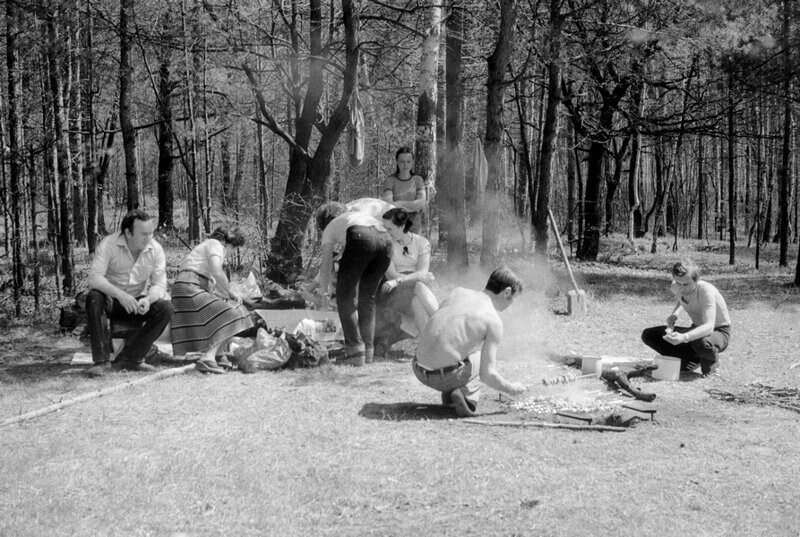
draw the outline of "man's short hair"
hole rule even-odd
[[[342,214],[347,210],[344,204],[339,202],[331,201],[323,204],[316,210],[316,221],[317,227],[320,232],[324,231],[330,222],[338,216]]]
[[[699,279],[700,273],[699,269],[693,260],[685,257],[673,265],[671,273],[675,277],[682,277],[688,275],[696,282]]]
[[[230,244],[235,247],[242,247],[245,243],[245,237],[244,233],[239,226],[229,228],[223,225],[219,225],[213,230],[210,237],[224,243]]]
[[[133,228],[136,220],[145,221],[149,221],[151,218],[147,213],[140,209],[133,209],[126,213],[122,219],[120,229],[121,233],[124,235],[125,231],[128,230],[133,234]]]
[[[495,269],[491,274],[488,280],[485,289],[495,294],[499,294],[506,288],[510,287],[512,290],[512,294],[515,296],[522,292],[523,288],[523,283],[515,273],[508,267],[504,265]]]

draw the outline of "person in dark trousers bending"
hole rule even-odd
[[[512,395],[519,395],[527,389],[522,383],[506,381],[496,369],[497,349],[503,335],[503,323],[498,313],[508,308],[522,291],[522,282],[508,267],[499,267],[492,272],[483,291],[477,291],[459,287],[452,290],[432,316],[418,340],[416,356],[412,363],[414,374],[423,384],[441,392],[442,403],[447,406],[454,405],[457,416],[466,417],[474,415],[483,383],[499,391]]]
[[[672,276],[671,291],[677,300],[677,304],[668,318],[666,326],[657,326],[645,329],[641,336],[643,342],[661,355],[681,358],[682,371],[693,371],[699,366],[703,375],[707,375],[714,371],[718,364],[719,356],[728,346],[731,329],[731,320],[725,300],[715,286],[699,279],[699,269],[691,259],[684,259],[674,264],[671,272]],[[689,317],[692,324],[688,327],[675,327],[681,308]]]
[[[148,214],[137,208],[128,212],[123,218],[119,232],[105,237],[97,247],[89,269],[87,305],[88,328],[94,365],[88,370],[91,376],[102,376],[110,367],[111,342],[108,319],[131,320],[141,322],[141,327],[127,339],[123,349],[116,358],[117,367],[131,370],[150,371],[155,368],[144,361],[152,346],[170,322],[173,314],[173,306],[169,299],[165,299],[167,286],[165,254],[161,246],[153,239],[154,223]]]
[[[341,212],[341,204],[325,204],[317,212],[317,226],[322,233],[321,244],[321,261],[319,277],[321,299],[318,306],[326,309],[330,298],[329,288],[334,275],[334,251],[342,247],[338,273],[336,277],[336,302],[345,342],[345,359],[336,362],[357,366],[372,362],[374,356],[375,300],[379,284],[391,260],[391,238],[380,221],[369,215],[357,212]]]

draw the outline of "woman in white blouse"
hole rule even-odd
[[[392,238],[393,245],[391,263],[385,274],[385,278],[381,285],[377,301],[379,322],[376,327],[376,356],[384,356],[393,343],[418,334],[425,326],[429,317],[438,307],[438,302],[429,287],[434,278],[430,270],[431,247],[429,241],[421,235],[409,231],[412,224],[411,213],[400,207],[387,210],[382,216],[384,226]]]

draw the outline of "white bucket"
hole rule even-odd
[[[583,356],[581,359],[581,372],[585,375],[589,374],[593,374],[597,377],[600,377],[602,373],[602,357],[598,356]]]
[[[681,366],[681,358],[661,355],[656,355],[653,363],[659,367],[652,372],[652,378],[660,380],[667,380],[671,381],[678,380],[679,378]]]

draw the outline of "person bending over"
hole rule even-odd
[[[137,208],[128,212],[122,219],[120,231],[104,238],[96,248],[89,270],[88,281],[87,312],[88,328],[94,366],[88,370],[89,376],[102,376],[110,367],[111,342],[109,320],[132,321],[142,324],[140,328],[127,338],[123,349],[116,357],[115,365],[119,368],[149,372],[155,368],[144,361],[153,344],[169,324],[173,314],[172,303],[165,298],[167,286],[165,253],[159,243],[153,239],[154,223],[148,214]]]
[[[243,297],[232,290],[223,266],[226,255],[245,243],[244,233],[239,227],[227,228],[219,225],[207,239],[195,246],[182,262],[173,289],[172,301],[175,309],[171,332],[174,353],[180,355],[190,352],[204,352],[203,356],[196,363],[196,370],[208,373],[224,373],[224,369],[233,367],[223,352],[230,338],[252,327],[253,323],[249,312],[243,304]]]
[[[693,371],[700,365],[702,375],[708,375],[716,369],[719,359],[719,354],[727,348],[731,330],[731,321],[726,303],[718,289],[710,283],[700,280],[699,269],[691,259],[684,259],[674,264],[671,273],[672,277],[671,290],[678,302],[668,318],[666,325],[651,327],[644,330],[641,336],[643,342],[661,355],[677,357],[681,359],[681,370],[686,371]],[[691,320],[691,327],[675,327],[679,311],[684,310]]]
[[[503,335],[503,323],[498,313],[508,308],[522,291],[522,281],[508,268],[504,266],[496,269],[491,274],[483,291],[477,291],[459,287],[452,290],[436,312],[431,317],[419,338],[416,356],[412,363],[414,374],[423,384],[441,392],[442,403],[446,405],[452,404],[458,416],[463,417],[474,415],[479,400],[481,386],[485,384],[499,391],[518,396],[526,390],[524,384],[506,381],[497,370],[497,349]]]
[[[438,309],[439,303],[428,286],[435,279],[430,270],[430,259],[431,249],[429,241],[422,236],[410,231],[411,220],[408,212],[401,208],[392,208],[382,215],[384,225],[392,238],[392,260],[381,285],[377,300],[376,342],[375,347],[376,356],[385,357],[390,347],[395,343],[411,336],[416,336],[422,331],[431,315]]]
[[[345,342],[345,358],[337,362],[357,366],[372,362],[374,355],[375,299],[379,284],[390,262],[391,250],[391,239],[380,221],[368,215],[357,212],[345,212],[340,214],[341,208],[334,205],[324,204],[317,213],[317,226],[322,233],[321,242],[321,259],[318,291],[321,295],[318,307],[325,309],[330,298],[329,288],[332,280],[336,277],[336,302]],[[335,274],[333,253],[338,247],[342,248],[337,275]]]

